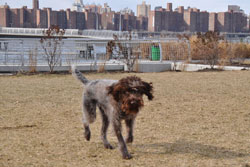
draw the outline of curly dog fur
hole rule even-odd
[[[120,79],[119,81],[115,80],[96,80],[90,81],[82,75],[82,73],[73,66],[72,69],[72,74],[85,85],[85,90],[83,94],[83,123],[85,131],[84,134],[86,140],[90,141],[91,134],[89,124],[94,122],[96,118],[96,107],[98,107],[100,111],[102,118],[102,122],[101,137],[105,148],[109,149],[113,149],[107,139],[107,132],[110,121],[113,126],[116,136],[117,136],[119,148],[124,159],[128,159],[132,158],[127,149],[127,147],[121,132],[122,128],[121,123],[122,120],[125,120],[127,130],[127,134],[126,143],[133,143],[133,126],[137,115],[139,111],[144,105],[143,99],[143,95],[147,96],[150,101],[154,98],[152,93],[153,89],[152,83],[148,83],[135,76],[132,76]]]

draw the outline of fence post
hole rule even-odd
[[[59,51],[60,57],[59,56],[60,62],[59,66],[61,67],[63,62],[63,58],[61,57],[63,57],[62,52],[62,48],[60,43],[59,47]],[[64,44],[62,41],[62,46]]]
[[[130,66],[128,67],[128,71],[130,71],[133,69],[130,69],[134,67],[131,67],[131,54],[130,50],[131,52],[130,48],[131,50],[130,45],[129,43],[126,44],[127,48],[128,56],[128,61],[127,66]]]
[[[190,41],[189,40],[187,41],[188,45],[188,61],[190,62],[192,60],[191,51]]]
[[[161,42],[159,42],[159,46],[160,54],[160,62],[162,62],[162,49]]]
[[[8,60],[8,54],[7,56],[8,48],[8,43],[6,42],[4,42],[4,46],[5,54],[5,66],[7,64]]]
[[[23,68],[24,64],[24,48],[23,44],[24,46],[24,42],[25,41],[21,40],[22,50],[21,61],[21,65]]]
[[[94,70],[97,70],[97,57],[96,50],[96,46],[97,45],[93,44],[93,48],[94,58]]]

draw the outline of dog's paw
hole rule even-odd
[[[90,141],[91,135],[90,131],[85,131],[84,134],[85,139],[88,141]]]
[[[133,137],[132,136],[127,138],[126,139],[126,143],[132,143],[133,141]]]
[[[114,149],[112,145],[108,144],[106,144],[103,146],[107,149]]]
[[[128,153],[123,155],[123,159],[127,159],[127,160],[132,158],[132,156]]]

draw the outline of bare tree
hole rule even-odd
[[[126,45],[122,44],[117,35],[113,35],[114,40],[109,41],[107,45],[107,53],[110,58],[115,56],[115,58],[117,58],[124,62],[127,67],[129,72],[132,72],[134,67],[134,65],[137,59],[138,59],[138,55],[135,55],[134,56],[132,47],[131,47],[129,42]],[[132,36],[130,31],[129,35],[126,36],[126,39],[128,39],[128,41],[130,41],[132,40]]]
[[[43,31],[43,35],[44,35],[40,40],[40,42],[45,54],[44,56],[47,62],[50,69],[50,73],[53,73],[54,71],[54,67],[59,64],[59,63],[61,56],[61,47],[63,43],[62,40],[64,33],[65,35],[65,30],[59,28],[59,26],[52,25],[51,27],[46,30]]]
[[[209,32],[204,33],[206,34],[197,33],[197,37],[196,40],[193,41],[194,46],[196,46],[192,49],[195,50],[197,57],[201,58],[204,62],[205,64],[209,64],[211,66],[212,70],[217,63],[220,58],[220,50],[219,43],[223,38],[216,32],[209,31]]]

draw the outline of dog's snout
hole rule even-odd
[[[132,99],[131,99],[130,103],[133,104],[137,103],[138,101],[138,100],[134,98]]]
[[[130,103],[130,104],[134,104],[138,102],[134,100],[133,99]]]
[[[130,102],[131,105],[135,105],[139,103],[140,103],[140,99],[132,99]]]

